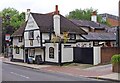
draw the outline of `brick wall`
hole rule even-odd
[[[101,63],[107,63],[111,61],[111,57],[115,54],[120,54],[120,46],[119,48],[115,47],[102,47],[101,50]]]
[[[107,18],[107,22],[111,25],[114,26],[118,26],[118,20],[114,20],[114,19]]]

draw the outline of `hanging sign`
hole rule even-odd
[[[6,34],[5,36],[5,40],[9,42],[10,40],[10,34]]]

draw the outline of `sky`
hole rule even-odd
[[[98,10],[98,14],[107,13],[118,16],[118,4],[119,0],[0,0],[0,11],[1,11],[5,8],[12,7],[10,8],[14,8],[21,12],[26,12],[27,9],[31,9],[31,12],[40,13],[46,13],[51,12],[55,10],[55,5],[59,5],[58,6],[60,13],[61,14],[65,16],[67,13],[68,15],[70,11],[77,9],[82,9],[91,8],[91,7],[96,10],[97,8]]]

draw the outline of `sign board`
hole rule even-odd
[[[51,47],[49,49],[49,58],[54,58],[54,49],[55,48]]]
[[[10,34],[6,34],[5,37],[5,39],[6,41],[10,41]]]

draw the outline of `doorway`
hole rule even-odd
[[[25,61],[23,62],[27,62],[28,58],[28,49],[25,49]]]

